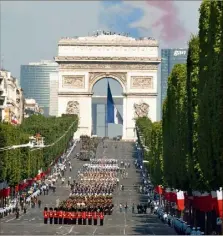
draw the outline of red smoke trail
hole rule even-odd
[[[153,1],[147,0],[148,5],[149,5],[162,11],[161,16],[152,26],[153,28],[156,27],[161,26],[161,33],[160,38],[162,41],[171,42],[181,39],[185,38],[186,32],[186,30],[180,21],[179,12],[177,8],[174,4],[174,0],[163,0],[165,1],[157,0]]]

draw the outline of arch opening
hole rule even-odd
[[[110,86],[110,87],[113,98],[114,103],[121,116],[123,117],[123,87],[117,79],[109,77],[104,77],[99,79],[93,84],[92,89],[93,96],[92,97],[92,135],[96,135],[99,137],[107,137],[111,138],[124,135],[123,134],[123,125],[121,124],[113,124],[111,123],[107,124],[107,91],[108,81]]]

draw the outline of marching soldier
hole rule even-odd
[[[62,224],[63,222],[63,212],[61,208],[60,208],[58,213],[59,217],[59,224]]]
[[[72,216],[70,211],[67,211],[67,224],[71,224]]]
[[[93,214],[92,216],[92,211],[89,212],[88,225],[92,225],[92,220]]]
[[[100,226],[103,226],[104,220],[104,213],[102,212],[100,212]]]
[[[69,223],[70,225],[73,224],[73,212],[71,208],[69,211]]]
[[[69,224],[70,222],[70,212],[68,211],[66,211],[66,224]]]
[[[25,203],[23,210],[24,210],[24,214],[26,214],[27,210],[27,207]]]
[[[85,209],[82,213],[83,223],[83,225],[86,225],[86,213]]]
[[[74,214],[73,223],[74,224],[76,225],[77,221],[77,214],[76,210],[72,213]]]
[[[48,208],[46,207],[45,206],[43,214],[44,216],[44,224],[47,224],[48,222]]]
[[[94,225],[97,225],[97,218],[98,220],[97,212],[95,210],[93,214],[94,221]]]
[[[82,225],[82,215],[80,211],[78,211],[78,225]]]
[[[17,208],[16,211],[15,216],[16,214],[16,219],[20,218],[19,217],[19,208]]]
[[[66,211],[63,211],[63,224],[67,224],[67,216]]]
[[[53,208],[50,208],[49,211],[50,224],[53,224],[53,219],[54,215]]]
[[[41,208],[41,200],[39,198],[38,203],[39,208]]]
[[[70,224],[74,224],[74,218],[75,214],[73,210],[70,214],[71,214],[71,220]]]
[[[98,217],[100,220],[100,225],[103,225],[103,222],[105,214],[111,215],[114,206],[113,203],[112,194],[117,187],[118,167],[117,160],[111,159],[93,159],[90,164],[84,165],[83,171],[78,171],[78,176],[76,181],[72,183],[71,193],[69,198],[65,201],[61,202],[59,207],[64,210],[62,218],[59,210],[58,215],[60,224],[64,218],[64,224],[76,224],[78,220],[78,225],[86,225],[88,220],[88,225],[92,225],[92,220],[94,225],[98,225]],[[71,185],[71,182],[69,177],[69,181]]]
[[[57,208],[54,208],[54,224],[58,224],[58,216],[59,218],[58,209]]]

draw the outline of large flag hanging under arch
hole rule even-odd
[[[109,83],[108,81],[107,96],[107,123],[122,124],[123,124],[123,120],[121,115],[117,109],[114,103],[110,87]]]

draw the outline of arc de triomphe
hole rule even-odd
[[[58,115],[60,116],[67,113],[79,115],[79,127],[76,136],[85,135],[91,135],[92,129],[92,90],[95,83],[102,78],[109,77],[118,81],[121,85],[123,89],[123,139],[130,140],[135,139],[135,119],[139,116],[149,116],[153,122],[157,120],[157,71],[160,60],[158,57],[158,44],[156,40],[146,38],[140,39],[117,35],[100,35],[96,36],[69,38],[64,38],[59,41],[58,46],[58,55],[54,60],[59,64]]]

